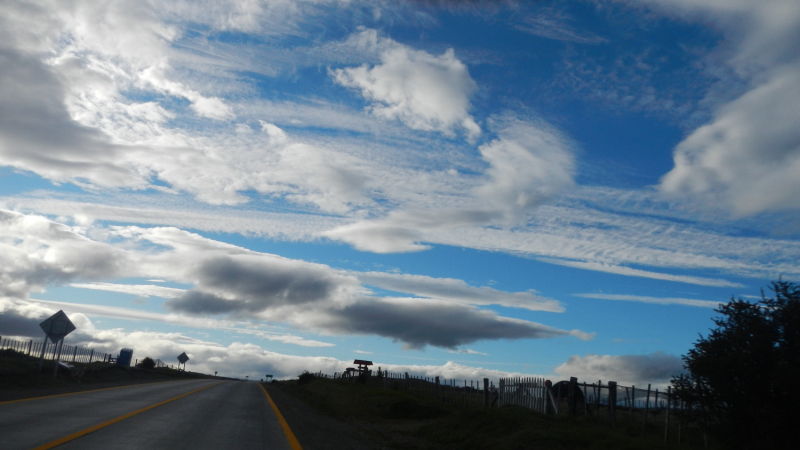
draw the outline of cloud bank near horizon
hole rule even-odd
[[[321,371],[330,375],[352,366],[352,362],[329,357],[288,355],[267,350],[258,345],[236,342],[226,345],[191,337],[183,333],[143,331],[126,332],[120,329],[99,330],[87,315],[95,315],[96,311],[76,312],[82,305],[62,304],[58,302],[34,302],[12,301],[0,298],[0,326],[6,333],[5,338],[38,338],[41,333],[39,323],[62,306],[78,329],[68,337],[70,345],[86,346],[107,353],[116,353],[121,348],[133,348],[138,359],[148,356],[168,362],[184,351],[191,359],[189,370],[207,373],[218,371],[220,376],[260,379],[268,372],[278,379],[292,379],[307,370],[313,372]],[[638,382],[644,381],[661,382],[674,365],[670,355],[656,354],[647,356],[626,355],[620,356],[605,356],[589,355],[584,358],[573,356],[551,374],[535,374],[474,367],[449,361],[442,365],[403,365],[375,359],[375,366],[393,372],[421,376],[460,380],[478,380],[489,378],[495,382],[501,377],[536,376],[550,378],[576,376],[588,380],[598,377]],[[273,335],[274,339],[283,341],[300,338],[288,335]],[[469,349],[458,353],[476,353]],[[356,353],[371,354],[356,349]]]
[[[426,297],[378,297],[361,284],[358,273],[346,272],[323,265],[252,251],[173,228],[110,227],[85,229],[70,227],[36,216],[0,211],[1,282],[0,295],[24,300],[49,286],[67,285],[140,295],[155,295],[169,298],[162,304],[169,312],[189,316],[282,323],[323,334],[378,335],[399,341],[409,348],[423,348],[428,345],[453,349],[480,340],[513,339],[534,339],[573,336],[586,340],[592,338],[591,334],[577,330],[562,330],[537,323],[504,317],[478,306],[498,303],[526,306],[530,309],[559,312],[564,310],[554,300],[540,299],[529,293],[507,293],[488,288],[472,288],[457,280],[374,273],[363,274],[373,284],[386,285]],[[193,286],[187,290],[148,285],[124,285],[104,282],[111,278],[156,278]],[[457,286],[458,290],[444,293],[448,286]],[[496,302],[491,299],[496,293],[501,297]]]

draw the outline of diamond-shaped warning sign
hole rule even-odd
[[[178,356],[178,361],[183,364],[184,363],[186,363],[189,359],[189,358],[184,351],[182,354]]]
[[[47,335],[47,336],[53,343],[57,343],[61,339],[76,329],[75,325],[71,322],[62,309],[55,314],[41,323],[40,326]]]

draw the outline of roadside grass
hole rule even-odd
[[[68,362],[77,368],[85,370],[79,381],[72,377],[71,373],[64,369],[59,369],[57,376],[53,377],[54,361],[44,361],[43,369],[39,371],[39,358],[6,349],[0,352],[0,401],[78,391],[107,386],[117,386],[185,378],[204,378],[208,375],[189,372],[184,373],[170,368],[144,369],[97,361],[90,363]]]
[[[388,448],[453,449],[495,449],[500,450],[545,449],[563,450],[580,449],[695,449],[704,448],[702,438],[695,430],[683,430],[682,444],[678,447],[676,435],[672,434],[668,445],[664,444],[663,425],[649,424],[643,437],[641,421],[618,420],[614,429],[609,422],[595,423],[592,418],[543,415],[525,408],[510,406],[497,409],[463,409],[431,399],[418,397],[405,392],[389,389],[381,389],[347,381],[316,378],[310,382],[301,385],[294,381],[285,381],[272,384],[286,393],[333,417],[356,424],[363,424],[365,430]],[[412,439],[415,445],[411,447],[408,439],[398,439],[397,435]]]

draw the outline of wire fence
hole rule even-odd
[[[0,337],[0,350],[11,350],[18,354],[27,356],[40,357],[44,345],[44,359],[49,360],[56,360],[59,356],[59,352],[58,345],[52,343],[48,340],[43,342],[31,340],[27,341],[21,341]],[[68,345],[63,345],[60,350],[60,361],[69,362],[90,363],[96,361],[111,361],[113,357],[111,354],[96,351],[88,348]]]
[[[407,373],[397,373],[379,370],[359,373],[355,371],[338,372],[330,375],[319,372],[311,374],[316,377],[364,383],[366,385],[383,389],[391,389],[409,393],[416,396],[436,400],[463,408],[483,408],[486,396],[480,380],[466,380],[446,379],[438,377],[428,377],[411,375]]]
[[[435,377],[414,376],[407,373],[395,373],[378,370],[351,370],[330,375],[319,372],[310,374],[316,377],[363,383],[369,386],[406,392],[416,396],[437,400],[457,407],[489,409],[515,405],[544,414],[582,418],[588,423],[604,424],[614,428],[621,426],[642,434],[663,433],[664,443],[671,435],[679,444],[687,431],[686,414],[691,414],[691,406],[677,398],[671,387],[664,391],[648,385],[646,389],[619,385],[615,382],[579,383],[576,378],[552,384],[543,378],[532,377],[500,378],[497,385],[487,378],[480,380],[458,380]]]

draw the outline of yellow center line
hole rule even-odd
[[[302,450],[300,444],[276,405],[262,384],[259,385],[265,393],[266,397],[275,413],[282,428],[288,440],[292,450]]]
[[[35,448],[32,450],[45,450],[50,449],[86,435],[141,413],[181,398],[216,385],[222,383],[220,382],[206,386],[200,388],[180,395],[175,397],[149,406],[102,423],[72,434]]]
[[[58,397],[80,394],[102,391],[116,389],[132,387],[138,386],[149,385],[182,381],[190,381],[188,380],[169,380],[165,381],[148,383],[143,383],[120,386],[90,390],[45,396],[36,397],[21,399],[0,402],[0,405],[12,403],[21,402],[44,399]]]

